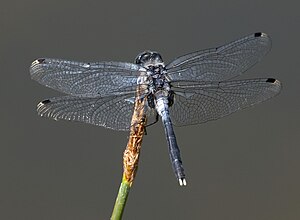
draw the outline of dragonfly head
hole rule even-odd
[[[164,64],[161,56],[158,52],[152,51],[144,51],[137,56],[135,60],[135,63],[141,65],[145,67],[152,66],[156,66],[160,65],[164,66]]]

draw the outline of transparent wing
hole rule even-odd
[[[281,83],[277,80],[269,78],[270,79],[258,79],[240,80],[219,82],[182,82],[174,83],[175,98],[173,106],[170,109],[170,115],[175,126],[182,126],[194,124],[203,123],[210,120],[214,120],[230,114],[236,111],[264,101],[274,96],[280,92],[281,87]]]
[[[125,94],[127,95],[117,96],[95,97],[94,98],[86,97],[79,97],[69,96],[57,97],[45,100],[39,103],[37,107],[38,115],[46,117],[53,118],[56,120],[62,119],[72,121],[77,121],[105,127],[110,129],[124,131],[129,130],[133,113],[134,107],[134,94]],[[148,124],[153,122],[153,118],[155,113],[153,109],[148,108],[148,104],[146,107],[145,105],[146,115],[148,119]]]
[[[115,62],[109,62],[87,63],[45,58],[35,60],[31,65],[30,70],[31,78],[46,86],[64,93],[76,96],[80,96],[82,95],[91,97],[100,96],[104,96],[114,94],[122,94],[122,92],[130,91],[135,91],[137,83],[137,78],[140,74],[138,65],[129,63]]]
[[[129,95],[125,95],[123,96],[116,96],[112,97],[110,96],[106,97],[88,98],[75,97],[71,96],[58,97],[45,100],[39,103],[37,109],[39,115],[52,118],[56,120],[61,119],[72,121],[78,121],[104,127],[109,128],[116,130],[128,130],[130,126],[131,119],[133,111],[133,104]]]
[[[227,80],[241,74],[258,62],[271,49],[271,40],[265,33],[256,33],[240,39],[239,39],[221,47],[199,51],[182,56],[176,59],[166,66],[167,72],[171,80],[186,80],[209,81],[222,81]]]

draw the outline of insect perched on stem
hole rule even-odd
[[[196,124],[218,119],[239,110],[264,101],[274,96],[280,92],[281,84],[278,80],[271,78],[265,78],[242,80],[229,80],[243,73],[259,61],[271,49],[271,40],[265,33],[255,33],[220,47],[195,52],[179,57],[166,65],[158,52],[146,51],[138,55],[134,63],[114,62],[107,62],[89,63],[43,58],[35,60],[30,67],[31,77],[46,86],[67,94],[67,96],[48,99],[41,102],[38,106],[38,113],[43,116],[74,121],[79,121],[117,130],[130,130],[132,116],[135,110],[134,105],[137,101],[135,94],[138,86],[139,90],[138,100],[143,103],[142,112],[147,126],[155,123],[160,117],[164,126],[172,167],[180,185],[186,185],[186,180],[179,149],[174,131],[173,126],[182,126]]]

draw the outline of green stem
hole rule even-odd
[[[114,207],[111,218],[111,220],[121,220],[122,216],[125,206],[128,195],[131,187],[129,183],[126,181],[124,177],[123,176],[122,181],[119,190]]]

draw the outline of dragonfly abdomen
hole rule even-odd
[[[169,108],[168,99],[167,97],[162,96],[157,99],[156,103],[156,107],[158,114],[162,117],[162,121],[164,126],[167,142],[168,144],[169,154],[172,165],[173,170],[181,186],[186,185],[185,175],[180,154],[180,151],[177,142],[175,134],[171,120],[169,112]]]

